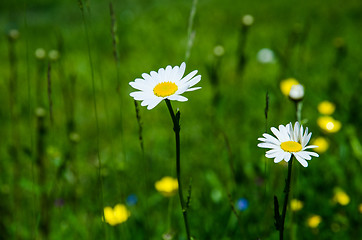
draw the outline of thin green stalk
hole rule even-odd
[[[193,24],[196,12],[197,0],[193,0],[192,7],[190,13],[188,24],[187,34],[188,36],[187,41],[187,45],[185,57],[185,62],[189,59],[191,52],[191,50],[195,36],[195,31],[193,31]]]
[[[288,163],[288,173],[286,181],[286,183],[284,191],[285,195],[284,196],[284,200],[282,212],[280,226],[279,232],[280,234],[280,240],[283,240],[284,226],[286,214],[288,202],[289,193],[290,191],[290,186],[292,170],[293,156],[292,156]]]
[[[28,32],[27,9],[27,5],[25,0],[24,2],[24,32],[25,38],[26,54],[25,52],[26,58],[26,78],[27,86],[28,112],[28,116],[27,123],[30,130],[32,127],[32,117],[33,119],[32,110],[32,103],[31,99],[32,99],[31,91],[32,91],[31,87],[32,85],[30,80],[29,53],[29,45]],[[31,228],[35,230],[31,234],[31,239],[38,239],[38,233],[36,225],[36,215],[37,210],[36,203],[36,195],[34,194],[35,174],[33,156],[30,156],[31,159],[30,164],[31,166],[30,171],[31,179],[32,201],[32,209],[31,216],[32,214]],[[30,149],[34,150],[33,131],[28,131]]]
[[[301,118],[302,108],[303,104],[302,101],[296,101],[296,117],[297,121],[301,124]]]
[[[47,76],[47,81],[48,87],[47,85],[48,101],[49,112],[50,120],[51,124],[53,124],[53,106],[52,97],[51,76],[51,62],[48,63]]]
[[[47,168],[47,163],[45,154],[46,144],[45,140],[47,133],[47,128],[45,125],[45,110],[40,107],[37,111],[37,123],[36,156],[36,162],[38,170],[38,183],[41,191],[40,194],[40,210],[39,217],[40,215],[39,228],[42,239],[48,239],[50,232],[50,225],[51,207],[50,198],[47,194]]]
[[[180,118],[180,112],[176,112],[176,116],[172,108],[171,102],[167,99],[165,99],[166,104],[170,113],[173,123],[174,126],[173,129],[175,133],[176,143],[176,169],[178,184],[178,189],[181,206],[183,215],[184,221],[187,237],[188,240],[191,240],[191,238],[187,217],[187,208],[183,197],[182,184],[180,178],[181,173],[180,162],[180,126],[179,122]]]
[[[95,84],[95,79],[94,75],[93,62],[91,52],[91,51],[88,28],[87,23],[85,17],[84,8],[82,0],[78,0],[79,5],[81,12],[86,36],[87,46],[89,61],[91,72],[92,87],[94,108],[96,124],[97,136],[97,146],[96,152],[97,150],[98,166],[98,172],[100,191],[100,195],[101,210],[100,208],[103,218],[105,219],[103,210],[104,204],[103,183],[102,177],[101,173],[102,165],[99,146],[100,145],[99,140],[100,133],[99,126],[98,116],[97,105],[96,97]],[[107,231],[105,223],[103,223],[104,230],[105,234],[105,239],[107,239]]]

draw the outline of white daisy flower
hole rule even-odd
[[[291,159],[291,155],[293,154],[303,167],[307,167],[309,163],[305,160],[311,160],[311,156],[318,157],[320,156],[317,153],[308,151],[305,150],[318,147],[313,145],[307,146],[307,145],[311,137],[312,133],[308,133],[308,127],[303,134],[303,126],[296,122],[293,129],[292,123],[287,124],[286,126],[282,125],[279,125],[279,130],[273,127],[272,126],[271,130],[277,138],[274,137],[269,134],[265,133],[263,135],[264,138],[258,138],[258,140],[263,142],[258,144],[258,147],[265,148],[270,148],[271,150],[267,151],[265,155],[268,158],[274,158],[274,162],[277,163],[283,160],[287,162]]]
[[[201,79],[201,75],[196,76],[197,70],[193,71],[184,77],[183,76],[185,71],[186,65],[184,61],[180,66],[176,66],[172,68],[170,65],[165,68],[161,68],[156,72],[151,70],[150,74],[144,73],[142,75],[142,79],[140,78],[135,79],[135,81],[129,83],[132,87],[140,91],[130,93],[130,96],[137,100],[142,101],[141,106],[147,106],[147,109],[150,110],[160,103],[163,99],[175,100],[183,102],[188,100],[187,98],[180,95],[185,92],[197,90],[202,87],[198,87],[190,88],[197,84]]]

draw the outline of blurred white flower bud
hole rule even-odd
[[[71,133],[70,133],[69,137],[72,142],[79,142],[80,140],[80,135],[78,133],[74,132],[73,132]]]
[[[44,59],[46,55],[46,51],[42,48],[39,48],[35,50],[35,57],[38,59]]]
[[[38,117],[44,117],[46,114],[46,110],[43,108],[39,107],[35,109],[35,115]]]
[[[251,26],[253,24],[254,20],[253,16],[248,14],[246,15],[244,15],[242,19],[242,21],[243,25],[247,26]]]
[[[53,61],[56,61],[59,57],[59,52],[56,50],[50,50],[48,54],[49,59]]]
[[[290,91],[289,94],[290,99],[294,100],[295,101],[299,101],[303,99],[304,95],[304,88],[301,84],[297,84],[292,86]]]
[[[214,47],[213,51],[215,56],[220,57],[223,55],[224,55],[225,51],[223,46],[219,45],[218,45]]]
[[[274,52],[270,49],[266,48],[264,48],[260,50],[259,51],[257,54],[257,58],[259,62],[264,63],[270,63],[274,62],[275,58],[274,56]]]
[[[8,35],[11,40],[15,40],[18,39],[20,34],[18,30],[16,29],[11,29],[8,34]]]

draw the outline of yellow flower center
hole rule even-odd
[[[288,152],[298,152],[302,150],[302,147],[300,143],[292,141],[288,141],[281,143],[280,147],[285,151]]]
[[[173,82],[161,82],[156,85],[153,90],[154,94],[159,97],[165,97],[169,96],[173,94],[178,90],[178,86]]]

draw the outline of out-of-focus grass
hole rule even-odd
[[[84,3],[94,67],[96,95],[92,95],[92,86],[85,32],[80,10],[76,1],[25,1],[18,4],[7,2],[1,3],[0,23],[4,36],[0,45],[0,73],[2,77],[0,92],[1,175],[0,190],[1,231],[4,238],[30,238],[39,236],[39,199],[42,192],[53,201],[61,199],[61,204],[50,206],[50,239],[157,239],[171,227],[177,236],[183,236],[182,219],[177,197],[172,200],[163,197],[154,189],[154,182],[167,175],[175,175],[174,149],[172,127],[165,104],[161,104],[151,111],[141,108],[145,154],[144,159],[138,143],[138,130],[133,101],[128,95],[132,90],[128,83],[143,74],[167,65],[179,65],[184,59],[187,40],[187,27],[191,1],[125,1],[113,3],[117,24],[118,47],[120,58],[120,86],[116,77],[116,67],[112,53],[111,22],[108,2],[88,1]],[[277,239],[273,224],[273,195],[279,195],[284,188],[285,167],[263,157],[264,151],[256,147],[257,139],[265,130],[264,108],[266,91],[270,99],[268,127],[294,121],[294,105],[279,92],[279,81],[288,77],[296,77],[305,87],[306,93],[302,115],[314,136],[323,135],[316,124],[318,103],[326,99],[335,103],[337,107],[334,117],[342,122],[343,126],[340,132],[329,136],[330,148],[318,158],[314,158],[306,170],[295,163],[292,195],[305,203],[301,211],[287,217],[287,233],[294,235],[294,239],[359,239],[361,233],[357,226],[362,222],[357,207],[362,197],[361,178],[360,127],[362,116],[360,112],[361,68],[359,61],[361,54],[361,3],[357,1],[303,2],[199,1],[194,24],[196,35],[186,72],[197,69],[202,76],[202,90],[187,94],[189,101],[185,103],[172,103],[181,110],[181,142],[182,176],[185,188],[192,177],[192,199],[189,213],[191,233],[198,239]],[[97,152],[97,141],[99,141],[102,170],[104,204],[112,207],[117,203],[125,203],[128,195],[137,194],[138,204],[129,207],[132,214],[128,221],[115,227],[107,225],[105,232],[102,227]],[[47,130],[45,139],[47,184],[42,187],[37,184],[38,169],[35,161],[37,136],[35,111],[39,106],[46,110],[45,122]],[[37,60],[34,55],[36,48],[55,49],[60,52],[60,58],[52,64],[52,94],[54,123],[49,122],[46,68],[49,59]],[[13,28],[19,29],[20,37],[15,43],[17,81],[15,105],[10,104],[9,80],[11,76],[8,58],[9,45],[5,35]],[[242,73],[236,72],[240,22],[243,14],[252,14],[255,21],[248,31],[246,50],[247,63]],[[221,98],[217,105],[212,104],[213,93],[206,67],[214,60],[213,47],[221,44],[225,50],[218,73],[220,77],[219,89]],[[242,196],[250,201],[248,209],[240,213],[240,227],[231,209],[228,194],[233,202]],[[273,50],[278,57],[273,64],[260,64],[256,58],[257,51],[265,47]],[[332,202],[335,186],[344,189],[352,200],[346,207]],[[307,217],[319,214],[323,219],[317,229],[310,229],[306,224]],[[100,133],[98,138],[93,107],[94,96],[97,102]],[[66,160],[65,168],[60,177],[56,177],[57,169]],[[66,128],[70,120],[74,121],[71,139]],[[38,78],[42,84],[42,91],[37,93],[36,84]],[[41,103],[36,102],[37,94],[41,95]],[[39,64],[45,69],[37,73]]]

